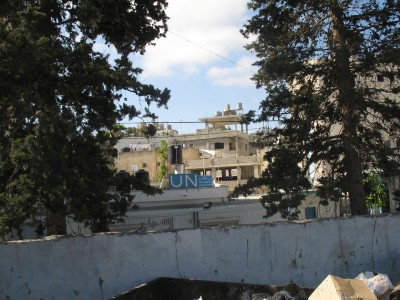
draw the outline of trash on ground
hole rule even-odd
[[[266,293],[259,293],[255,294],[252,294],[252,296],[251,300],[269,300],[271,299],[271,295]]]
[[[307,300],[307,297],[303,288],[293,283],[291,283],[283,288],[282,290],[277,292],[272,296],[271,300]]]
[[[393,290],[390,294],[390,300],[400,300],[400,283],[396,285]]]
[[[366,283],[360,280],[352,279],[346,279],[338,277],[332,275],[328,275],[324,280],[315,290],[308,299],[313,300],[343,300],[358,299],[373,300],[377,300],[377,298],[374,294],[368,287]]]
[[[375,273],[367,271],[368,272],[363,272],[358,275],[355,279],[360,280],[366,283],[369,288],[379,300],[389,300],[390,294],[390,293],[393,289],[393,285],[389,278],[386,274]]]

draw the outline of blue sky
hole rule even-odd
[[[249,42],[238,32],[249,17],[249,12],[247,8],[247,0],[170,0],[167,10],[169,31],[166,38],[157,40],[155,46],[149,46],[143,56],[133,56],[134,65],[141,67],[144,71],[140,78],[145,83],[152,84],[161,89],[167,86],[171,91],[171,98],[168,105],[168,110],[151,107],[159,117],[158,122],[187,122],[196,121],[200,118],[212,116],[218,111],[222,111],[228,103],[234,109],[240,101],[243,105],[244,112],[253,109],[257,110],[264,93],[263,90],[257,90],[254,83],[250,78],[255,68],[251,65],[256,59],[251,53],[242,47]],[[203,128],[203,124],[179,124],[169,123],[175,129],[183,133],[190,133],[195,132],[197,128]],[[140,107],[140,101],[136,95],[125,95],[130,103]],[[248,127],[253,130],[261,125],[256,124]]]

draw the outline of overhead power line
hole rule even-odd
[[[197,47],[214,55],[235,65],[252,73],[252,74],[256,73],[252,70],[242,65],[241,65],[234,61],[221,55],[202,46],[188,39],[169,30],[168,32],[177,37]]]

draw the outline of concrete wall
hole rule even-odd
[[[400,281],[400,241],[398,233],[400,226],[400,214],[378,216],[356,217],[348,219],[324,219],[301,223],[286,223],[266,224],[220,229],[199,229],[147,234],[102,234],[89,237],[71,237],[23,242],[12,242],[0,245],[0,299],[104,299],[118,294],[139,284],[160,277],[192,278],[206,280],[285,285],[291,281],[306,287],[315,287],[329,274],[345,277],[355,277],[359,272],[368,270],[388,274],[394,283]]]

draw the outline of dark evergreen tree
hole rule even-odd
[[[46,211],[46,227],[48,234],[62,234],[66,233],[65,216],[72,215],[77,221],[87,223],[95,232],[105,230],[116,215],[120,215],[126,211],[127,205],[117,205],[111,200],[110,187],[114,181],[113,158],[116,154],[114,147],[121,131],[114,125],[125,117],[133,118],[142,114],[134,107],[123,102],[122,93],[127,90],[144,99],[147,104],[144,117],[152,114],[149,107],[153,102],[159,107],[166,107],[170,94],[168,89],[161,90],[139,82],[137,78],[141,70],[132,66],[130,54],[145,52],[146,45],[165,35],[167,17],[165,13],[166,1],[122,0],[117,1],[99,0],[3,0],[0,6],[0,211],[0,234],[4,235],[12,230],[18,230],[22,222],[28,219],[35,220],[38,215]],[[116,49],[116,59],[95,50],[97,41],[102,41],[107,47]]]
[[[270,197],[275,197],[276,187],[282,186],[283,182],[273,180],[272,176],[284,176],[290,163],[293,168],[300,167],[295,177],[302,182],[308,177],[306,173],[324,163],[325,175],[320,178],[322,186],[327,185],[322,193],[333,191],[349,192],[352,215],[367,214],[367,209],[363,181],[363,171],[373,167],[385,176],[399,175],[399,153],[393,145],[399,142],[400,116],[399,100],[400,28],[400,1],[362,0],[330,0],[326,1],[312,0],[307,1],[299,0],[252,0],[248,6],[255,13],[241,32],[247,37],[256,37],[247,47],[257,55],[258,72],[253,78],[259,88],[265,87],[267,97],[260,103],[261,112],[258,121],[278,121],[280,126],[269,132],[268,140],[272,150],[266,154],[271,163],[259,183],[271,185]],[[276,212],[276,204],[282,199],[274,199],[266,208],[271,213]],[[248,185],[237,189],[237,193],[252,187]]]

